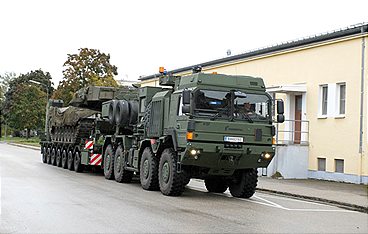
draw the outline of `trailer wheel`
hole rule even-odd
[[[68,155],[67,168],[71,171],[75,170],[74,169],[74,156],[72,150],[68,150]]]
[[[142,155],[140,166],[140,180],[142,188],[146,190],[157,190],[159,189],[158,178],[158,160],[153,154],[153,153],[149,147],[146,147],[143,152]]]
[[[56,164],[56,149],[57,148],[53,147],[51,153],[51,160],[50,164],[55,166]]]
[[[61,167],[61,150],[62,149],[58,148],[56,154],[56,165],[57,167]]]
[[[81,164],[81,155],[79,151],[77,149],[74,154],[74,167],[75,171],[79,173],[79,172],[83,172],[84,170],[84,166],[85,165]]]
[[[228,186],[226,180],[222,177],[210,177],[206,179],[205,180],[205,185],[208,192],[219,193],[223,193],[227,190]]]
[[[112,145],[108,145],[105,151],[103,164],[104,170],[104,174],[105,178],[109,180],[114,179],[114,171],[113,173],[114,167],[114,154],[113,150]]]
[[[120,183],[127,183],[131,182],[133,175],[133,171],[129,171],[124,169],[125,163],[125,153],[124,155],[122,146],[118,146],[118,148],[116,149],[114,161],[114,173],[115,181],[119,182]]]
[[[65,169],[67,169],[68,165],[68,157],[67,152],[64,148],[62,151],[61,158],[61,167]]]
[[[168,148],[163,151],[160,159],[159,168],[159,183],[162,194],[169,196],[180,196],[183,192],[185,188],[185,177],[184,173],[179,173],[177,170],[177,156],[175,152],[172,148]]]
[[[48,147],[47,150],[47,164],[51,164],[51,147]]]
[[[42,156],[42,161],[43,163],[47,163],[47,150],[46,146],[43,146],[43,148],[42,153],[43,151]]]
[[[258,179],[257,178],[257,170],[255,169],[247,169],[245,170],[239,170],[234,173],[233,179],[234,179],[232,183],[230,183],[229,188],[231,194],[235,197],[246,198],[250,198],[255,193],[255,189],[256,189]]]

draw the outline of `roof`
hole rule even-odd
[[[262,48],[236,55],[218,59],[202,63],[180,68],[169,71],[167,73],[176,74],[192,70],[193,67],[198,66],[202,66],[202,68],[234,61],[244,59],[251,57],[258,56],[270,53],[298,47],[331,40],[335,40],[343,37],[359,35],[368,33],[368,23],[363,23],[355,25],[346,28],[309,37],[301,39],[275,45],[268,47]],[[147,76],[141,77],[138,79],[142,81],[160,77],[162,74],[155,74]]]

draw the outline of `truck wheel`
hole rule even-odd
[[[56,165],[56,149],[57,148],[53,147],[51,153],[51,160],[50,164],[52,165]]]
[[[131,182],[133,175],[133,171],[129,171],[124,169],[125,163],[125,155],[124,155],[122,146],[118,146],[118,148],[116,149],[114,161],[114,173],[115,181],[122,183],[122,182],[127,183]]]
[[[51,164],[51,147],[48,147],[47,150],[47,164]]]
[[[67,165],[68,159],[67,152],[64,148],[62,151],[61,158],[61,167],[65,169],[68,167],[68,163]]]
[[[70,149],[68,152],[68,156],[67,167],[70,171],[73,171],[74,169],[74,158],[73,153]]]
[[[104,174],[105,178],[109,180],[114,179],[114,171],[113,173],[114,167],[114,154],[113,150],[112,145],[108,145],[105,151],[104,160],[104,165],[103,163],[104,170]]]
[[[43,146],[42,161],[43,163],[47,163],[47,150],[46,146]]]
[[[185,186],[185,177],[184,173],[178,173],[177,168],[177,156],[172,148],[168,148],[163,151],[160,159],[159,168],[159,183],[162,194],[169,196],[179,196],[183,193]]]
[[[205,185],[208,192],[219,193],[223,193],[227,190],[228,186],[226,180],[222,177],[210,177],[206,179],[205,180]]]
[[[61,150],[59,149],[57,149],[56,158],[56,165],[57,167],[61,167]]]
[[[240,170],[235,172],[234,175],[234,181],[230,184],[229,189],[231,194],[235,197],[246,198],[250,198],[255,192],[255,191],[257,184],[257,170],[255,169],[248,169],[244,170]]]
[[[79,151],[77,149],[74,154],[74,168],[76,172],[83,172],[84,168],[84,166],[85,165],[81,164],[81,155]]]
[[[157,190],[159,189],[158,178],[158,161],[156,157],[153,154],[150,148],[146,147],[143,152],[142,155],[140,166],[140,180],[142,188],[146,190]]]

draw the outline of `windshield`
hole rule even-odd
[[[195,99],[194,97],[195,103],[194,114],[198,116],[209,116],[212,118],[225,118],[241,120],[246,120],[250,122],[257,121],[266,121],[270,120],[270,108],[271,100],[267,95],[263,94],[246,93],[239,91],[229,91],[229,92],[210,90],[198,90],[194,93]]]

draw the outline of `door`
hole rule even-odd
[[[294,144],[300,144],[301,140],[301,128],[302,110],[302,95],[299,95],[295,96],[295,112],[294,135]]]

